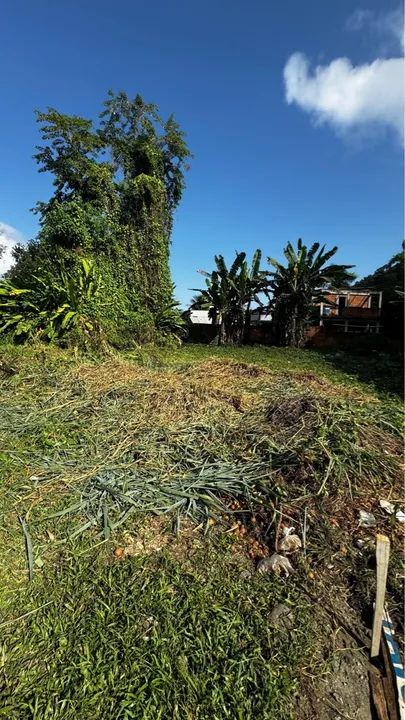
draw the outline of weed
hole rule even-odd
[[[92,558],[65,556],[55,573],[47,573],[46,586],[29,594],[25,607],[39,607],[38,611],[9,627],[3,642],[3,698],[0,717],[62,720],[126,718],[230,719],[259,717],[266,719],[290,717],[291,702],[298,687],[299,669],[308,655],[312,637],[308,608],[294,589],[259,576],[249,583],[239,578],[231,559],[210,549],[194,559],[194,572],[188,572],[167,556],[108,561],[102,552]],[[294,609],[293,631],[273,626],[269,618],[273,605],[283,601]]]

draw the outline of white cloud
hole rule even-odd
[[[343,57],[334,60],[328,65],[318,66],[312,71],[307,57],[300,53],[296,53],[289,58],[284,70],[284,77],[286,93],[286,99],[289,104],[295,103],[311,115],[315,122],[319,124],[327,123],[340,132],[374,126],[394,129],[403,141],[404,127],[404,58],[377,59],[369,64],[353,66],[349,59]]]
[[[321,65],[311,68],[308,58],[299,52],[291,55],[284,68],[284,79],[287,104],[295,103],[303,110],[310,114],[315,124],[330,124],[339,134],[357,131],[391,129],[404,141],[404,59],[399,49],[403,50],[404,35],[403,11],[400,7],[387,13],[379,13],[366,9],[357,9],[347,20],[346,29],[352,31],[368,31],[385,39],[385,50],[389,39],[391,57],[385,57],[382,47],[374,61],[359,65],[353,65],[347,57],[340,57],[325,65]]]
[[[0,276],[4,274],[12,265],[14,261],[12,255],[12,249],[16,244],[24,242],[24,238],[15,228],[0,221],[0,248],[4,249],[3,253],[0,253]]]

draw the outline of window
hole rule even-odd
[[[323,309],[322,315],[325,317],[329,317],[331,314],[331,308],[327,306],[324,306]]]
[[[346,306],[347,304],[347,296],[340,296],[338,300],[338,314],[340,315]]]
[[[378,310],[379,308],[379,295],[375,294],[372,294],[370,298],[370,309],[374,310]]]

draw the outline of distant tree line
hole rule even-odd
[[[289,242],[284,250],[285,264],[269,257],[270,270],[260,269],[261,253],[260,249],[255,252],[251,266],[246,262],[246,253],[238,253],[229,271],[221,254],[215,257],[216,269],[210,273],[203,272],[206,278],[206,288],[193,290],[198,293],[192,300],[191,308],[208,310],[212,322],[218,325],[218,344],[239,343],[248,340],[248,331],[250,324],[251,303],[255,301],[272,313],[274,331],[278,344],[298,347],[303,344],[305,326],[315,305],[323,301],[327,302],[325,295],[329,289],[348,285],[356,277],[351,271],[352,266],[328,263],[337,251],[337,246],[328,251],[317,242],[308,248],[299,238],[296,249]]]

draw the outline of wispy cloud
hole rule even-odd
[[[378,57],[372,62],[354,66],[346,56],[338,58],[325,65],[319,65],[312,68],[307,57],[300,53],[294,53],[289,59],[284,69],[284,76],[286,99],[289,104],[295,104],[308,113],[316,124],[328,124],[340,134],[358,130],[381,128],[394,130],[403,143],[404,135],[404,57]],[[367,23],[375,22],[375,14],[368,10],[358,10],[348,19],[348,26],[352,30],[359,30]],[[386,33],[397,33],[397,45],[400,41],[398,33],[397,14],[390,13],[384,16]]]
[[[357,31],[362,29],[366,26],[373,22],[375,17],[375,13],[368,9],[362,9],[358,8],[348,17],[345,24],[345,28],[349,31]]]
[[[16,229],[9,225],[0,221],[0,251],[2,247],[4,252],[0,253],[0,276],[4,274],[12,265],[14,261],[12,255],[12,251],[15,245],[24,242],[23,236]]]
[[[366,33],[379,41],[379,52],[395,53],[404,51],[404,10],[401,5],[396,8],[387,12],[378,12],[367,9],[357,8],[348,18],[345,25],[346,30],[350,32],[361,32]]]

